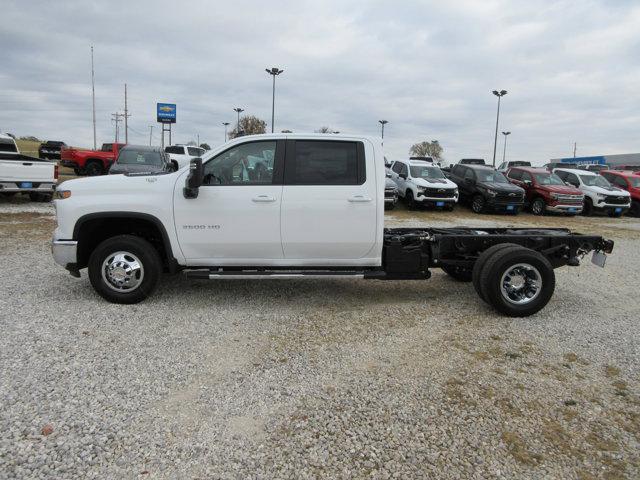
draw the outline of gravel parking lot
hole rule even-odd
[[[198,281],[166,276],[155,295],[143,304],[124,306],[108,304],[93,291],[86,276],[76,280],[52,263],[48,242],[55,223],[52,206],[0,199],[0,269],[5,277],[0,287],[0,478],[581,478],[640,478],[640,303],[637,296],[640,265],[640,220],[630,219],[474,215],[459,207],[454,213],[398,210],[388,213],[388,226],[433,225],[517,225],[564,226],[613,238],[617,245],[604,270],[584,261],[582,267],[558,269],[555,296],[545,310],[525,320],[500,317],[477,298],[472,286],[455,282],[437,270],[430,281],[388,282],[350,280]]]

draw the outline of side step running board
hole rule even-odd
[[[321,278],[325,279],[330,278],[358,278],[384,280],[422,280],[430,278],[430,272],[410,273],[398,274],[390,273],[380,270],[319,270],[266,270],[242,270],[234,269],[230,270],[218,269],[197,269],[195,270],[185,270],[184,273],[187,278],[198,279],[249,279],[253,278],[272,279],[301,278]]]

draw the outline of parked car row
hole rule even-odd
[[[554,167],[551,172],[546,168],[534,168],[527,162],[504,162],[496,170],[477,159],[468,159],[452,166],[445,172],[437,165],[429,161],[411,159],[395,161],[387,165],[387,192],[390,192],[390,180],[394,184],[398,197],[403,198],[410,209],[422,205],[439,209],[451,210],[457,202],[467,204],[473,212],[480,213],[488,211],[515,214],[524,209],[529,209],[534,215],[541,215],[548,212],[569,215],[603,213],[613,217],[618,217],[628,212],[640,217],[640,173],[629,171],[609,170],[593,171],[586,169]]]

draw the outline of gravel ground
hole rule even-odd
[[[527,319],[501,318],[479,300],[470,285],[454,282],[438,271],[429,282],[371,282],[355,280],[198,281],[166,276],[153,298],[136,306],[108,305],[93,292],[86,277],[74,279],[53,264],[47,243],[54,224],[51,207],[16,201],[0,203],[0,267],[5,279],[0,288],[0,478],[540,478],[640,478],[640,361],[637,289],[640,243],[637,219],[473,216],[461,209],[453,214],[395,211],[387,217],[389,225],[454,224],[575,225],[577,230],[605,234],[617,242],[604,271],[586,262],[580,267],[559,269],[556,294],[545,310]]]

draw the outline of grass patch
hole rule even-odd
[[[533,466],[539,464],[543,459],[542,455],[531,451],[528,449],[525,443],[519,435],[513,432],[506,431],[503,432],[501,437],[511,455],[513,456],[516,461],[523,464]]]

